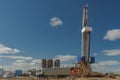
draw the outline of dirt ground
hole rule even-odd
[[[120,80],[120,77],[115,78],[117,79],[107,78],[70,78],[72,77],[64,78],[58,78],[60,79],[56,78],[52,78],[46,79],[41,78],[41,79],[34,77],[20,77],[18,78],[0,78],[0,80]]]

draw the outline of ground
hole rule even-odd
[[[109,78],[74,78],[74,79],[70,77],[64,78],[58,78],[60,79],[56,78],[52,78],[46,79],[41,78],[41,79],[34,77],[19,77],[15,78],[0,78],[0,80],[120,80],[120,77],[115,78],[117,79]]]

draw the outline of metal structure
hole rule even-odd
[[[83,18],[82,29],[81,34],[82,32],[82,47],[81,52],[82,50],[81,55],[83,57],[85,57],[85,62],[88,63],[89,63],[90,55],[90,34],[92,30],[92,27],[89,27],[87,24],[88,22],[87,9],[88,8],[86,4],[84,7]]]
[[[86,66],[87,67],[84,67],[86,71],[83,71],[89,73],[90,73],[91,69],[90,64],[91,63],[90,60],[91,59],[90,56],[90,36],[92,29],[92,27],[89,27],[87,23],[88,23],[87,9],[88,9],[87,5],[84,6],[83,16],[82,29],[81,34],[82,32],[82,44],[81,49],[82,47],[81,52],[81,54],[82,60]]]
[[[91,68],[90,64],[93,63],[94,63],[95,58],[94,57],[90,57],[90,35],[92,31],[92,27],[89,27],[88,24],[88,18],[87,11],[88,7],[86,4],[83,9],[83,14],[82,29],[81,31],[82,35],[82,39],[81,54],[81,58],[79,58],[77,63],[75,63],[74,69],[72,71],[72,75],[76,76],[74,75],[81,75],[79,76],[84,75],[89,75],[91,72]]]

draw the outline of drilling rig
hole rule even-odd
[[[71,74],[75,76],[88,75],[90,75],[92,71],[91,68],[91,64],[94,63],[95,59],[94,57],[90,57],[90,35],[92,31],[92,27],[89,27],[88,24],[88,16],[87,11],[88,7],[86,4],[83,9],[83,14],[82,29],[81,31],[82,35],[82,40],[81,53],[81,57],[78,57],[77,63],[76,61],[74,68],[72,68],[74,69],[70,71],[72,71]]]

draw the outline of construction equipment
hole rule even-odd
[[[83,11],[84,9],[83,13],[83,17],[82,28],[81,32],[82,34],[82,39],[81,54],[81,59],[79,59],[79,61],[75,63],[75,65],[72,71],[73,72],[75,72],[71,74],[75,76],[77,75],[78,76],[85,75],[89,75],[90,74],[92,70],[91,69],[91,63],[94,63],[95,59],[94,57],[90,57],[90,35],[92,31],[92,27],[90,27],[87,25],[88,21],[87,10],[88,9],[87,5],[85,5]]]

